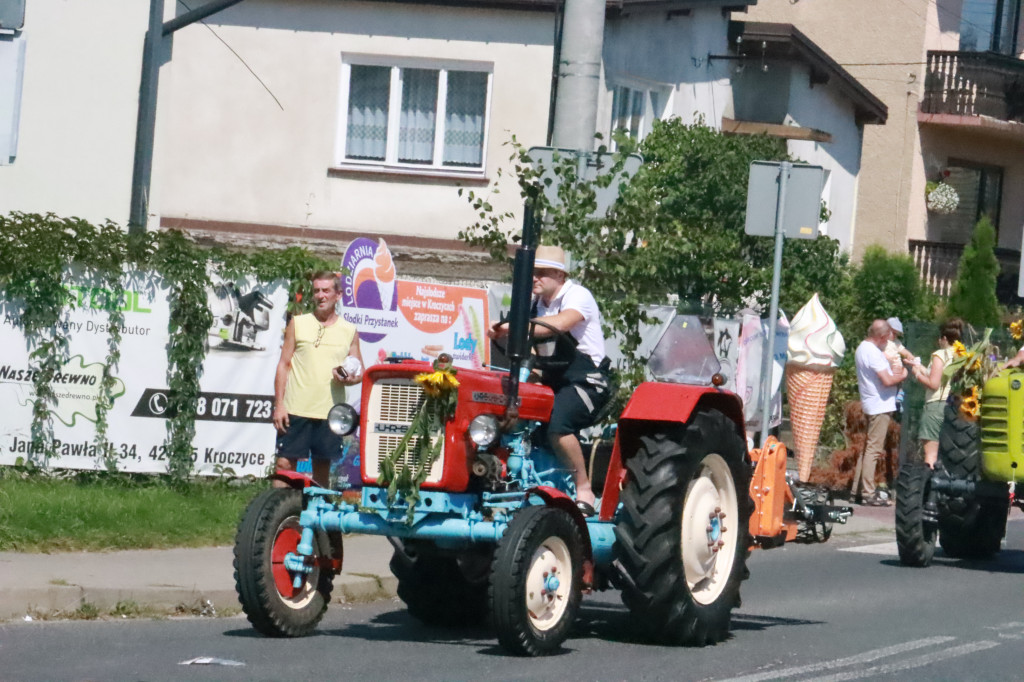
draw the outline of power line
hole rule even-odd
[[[200,21],[201,24],[234,55],[249,72],[260,84],[272,98],[282,111],[284,111],[284,107],[267,85],[235,50],[216,32],[204,21]],[[191,11],[192,8],[187,5],[183,0],[177,0],[187,11]]]

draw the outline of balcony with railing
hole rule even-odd
[[[1024,61],[992,52],[972,52],[928,51],[924,98],[921,105],[921,111],[926,114],[943,114],[967,117],[987,116],[998,120],[1024,123]]]
[[[948,296],[957,277],[959,262],[965,246],[959,244],[921,240],[909,240],[908,247],[922,280],[931,291],[941,296]],[[1001,303],[1018,305],[1022,302],[1016,295],[1021,253],[1015,250],[998,247],[995,251],[1000,269],[997,281],[997,295]]]

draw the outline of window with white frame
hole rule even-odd
[[[623,130],[632,138],[641,139],[649,133],[653,125],[653,121],[662,117],[665,111],[670,91],[666,88],[635,87],[631,85],[613,85],[613,94],[611,126],[612,131]]]
[[[340,135],[340,164],[345,165],[367,165],[448,172],[483,172],[491,78],[490,65],[419,62],[387,62],[354,59],[343,64],[342,103],[343,114]]]

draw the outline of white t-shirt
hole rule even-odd
[[[855,361],[858,384],[864,414],[873,415],[896,411],[896,397],[899,389],[899,385],[885,386],[879,377],[879,372],[891,372],[891,365],[882,350],[869,340],[864,340],[857,348],[855,355]]]
[[[578,344],[577,349],[582,353],[591,357],[595,365],[599,365],[605,356],[605,340],[602,332],[600,311],[591,292],[584,287],[570,280],[566,280],[563,285],[547,306],[542,300],[537,300],[537,316],[542,317],[557,314],[567,309],[576,310],[583,316],[582,320],[570,329],[571,334]]]

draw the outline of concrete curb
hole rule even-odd
[[[115,616],[119,613],[151,615],[204,615],[235,614],[242,610],[235,589],[192,590],[176,587],[127,589],[65,585],[54,585],[45,588],[23,589],[0,589],[0,621],[19,620],[27,616],[33,619],[62,619],[80,617],[87,613]],[[393,576],[384,577],[369,575],[344,575],[336,578],[332,600],[333,604],[364,603],[396,597],[397,581]]]

